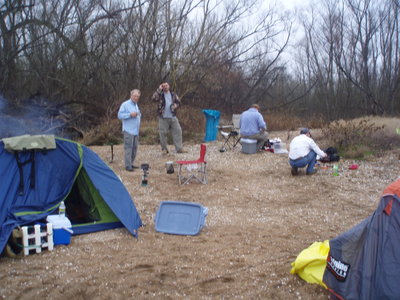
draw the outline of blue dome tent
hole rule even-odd
[[[14,228],[36,222],[45,219],[47,215],[57,212],[59,204],[64,200],[67,215],[71,221],[74,235],[121,227],[125,226],[132,235],[137,236],[139,228],[142,224],[140,217],[128,192],[118,176],[90,149],[76,142],[52,136],[25,136],[3,139],[0,144],[0,253],[3,251]]]

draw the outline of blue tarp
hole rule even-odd
[[[204,140],[205,142],[214,141],[217,139],[218,128],[220,117],[220,112],[216,110],[210,110],[204,109],[203,112],[206,118],[206,131]]]
[[[67,197],[81,168],[85,169],[93,184],[109,207],[126,228],[135,236],[142,223],[139,215],[128,192],[116,175],[97,155],[87,147],[71,141],[56,138],[56,149],[44,151],[36,150],[34,154],[34,164],[30,160],[31,156],[30,152],[19,152],[20,161],[23,163],[22,168],[24,190],[20,192],[20,173],[15,155],[4,149],[4,143],[0,141],[0,252],[3,250],[12,231],[15,227],[41,220],[56,210],[61,201]],[[81,232],[90,232],[115,227],[119,225],[110,223],[97,225],[92,228],[88,227]],[[30,171],[34,167],[33,177]]]

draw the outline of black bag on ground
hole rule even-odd
[[[329,147],[323,151],[328,155],[325,157],[320,159],[320,161],[325,163],[328,162],[336,162],[340,160],[340,156],[337,153],[337,152],[336,148],[330,147]]]
[[[264,144],[261,149],[266,150],[267,150],[267,149],[272,147],[272,144],[271,144],[269,139],[267,139],[267,140]]]

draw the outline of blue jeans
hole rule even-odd
[[[316,158],[317,154],[313,151],[311,150],[308,155],[300,159],[295,160],[289,159],[289,165],[290,163],[291,167],[298,168],[302,168],[306,166],[307,166],[306,173],[311,173],[314,169],[314,167],[316,163]]]

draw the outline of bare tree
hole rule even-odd
[[[2,70],[0,73],[0,89],[8,97],[14,98],[16,95],[16,82],[17,84],[19,74],[17,66],[18,58],[23,50],[27,48],[32,41],[24,43],[22,39],[22,32],[27,25],[37,22],[32,12],[33,7],[35,4],[35,0],[16,1],[10,0],[6,0],[0,4],[0,69]]]
[[[329,118],[348,117],[364,114],[383,114],[396,108],[395,98],[398,93],[398,61],[399,53],[398,43],[399,39],[398,30],[399,23],[397,1],[390,0],[379,2],[367,0],[345,0],[337,1],[325,0],[319,8],[318,12],[314,12],[303,19],[303,26],[305,35],[299,56],[298,78],[309,86],[316,82],[315,88],[307,98],[312,101],[308,102],[323,111]],[[324,107],[320,106],[322,100]]]
[[[275,95],[283,90],[282,84],[286,77],[284,67],[280,60],[290,37],[291,23],[276,13],[273,8],[266,8],[261,16],[256,14],[261,1],[256,0],[250,1],[240,0],[219,2],[207,0],[133,0],[122,2],[95,0],[22,0],[18,1],[7,1],[0,7],[2,40],[0,47],[0,63],[5,72],[0,75],[1,90],[11,92],[20,98],[45,97],[56,107],[68,108],[80,118],[71,118],[76,122],[93,124],[125,97],[133,86],[141,88],[145,98],[162,80],[169,80],[186,102],[195,105],[219,106],[231,110],[246,106],[253,101],[276,104]],[[252,22],[242,23],[250,18]]]

